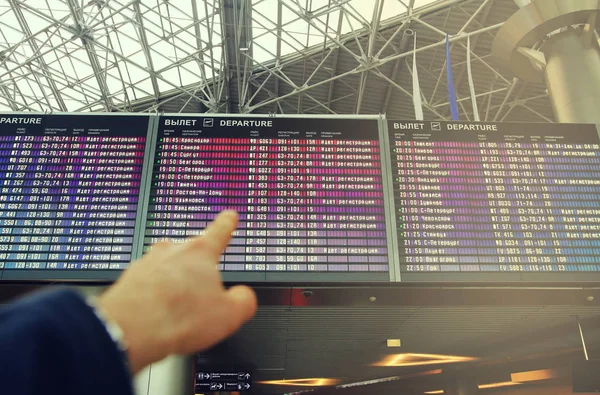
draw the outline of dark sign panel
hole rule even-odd
[[[434,122],[410,122],[390,121],[388,125],[391,154],[396,221],[402,281],[543,280],[598,280],[599,276],[589,276],[600,271],[600,140],[594,125],[504,124],[469,124]]]
[[[141,253],[163,238],[180,242],[203,233],[205,227],[221,210],[234,209],[240,213],[240,225],[219,266],[226,282],[322,282],[399,281],[437,282],[488,281],[504,282],[537,281],[600,281],[600,138],[594,125],[506,124],[390,121],[382,146],[377,120],[320,118],[162,117],[89,115],[0,115],[0,279],[5,280],[112,280]],[[149,132],[150,118],[156,130]]]
[[[390,281],[378,126],[375,120],[247,118],[203,118],[161,117],[153,164],[150,201],[144,241],[146,250],[155,242],[167,238],[183,242],[185,238],[201,234],[206,225],[223,209],[236,209],[240,214],[241,222],[230,247],[226,250],[220,267],[225,279],[248,281],[338,281]]]
[[[119,270],[125,269],[131,260],[134,249],[134,236],[149,118],[138,116],[81,116],[1,115],[0,120],[0,268],[4,269],[1,279],[114,279]]]

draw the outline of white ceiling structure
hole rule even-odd
[[[502,23],[519,9],[512,0],[5,0],[0,5],[0,111],[71,112],[99,111],[318,114],[386,114],[390,118],[413,119],[412,88],[412,58],[416,55],[426,119],[448,119],[449,112],[445,68],[445,34],[449,33],[452,44],[451,60],[462,119],[473,120],[473,113],[466,74],[466,38],[470,35],[473,76],[481,120],[553,122],[554,118],[544,86],[524,83],[497,69],[491,56],[491,43]],[[417,50],[404,34],[408,28],[417,34]]]

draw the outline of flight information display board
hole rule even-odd
[[[402,281],[494,281],[531,280],[598,281],[600,268],[600,141],[595,125],[513,124],[469,124],[438,122],[410,122],[390,121],[388,125],[393,181],[397,237]]]
[[[144,243],[146,251],[153,243],[166,238],[183,242],[185,238],[201,234],[206,225],[223,209],[234,209],[240,213],[240,225],[230,246],[224,254],[220,269],[225,280],[256,281],[390,281],[384,197],[378,124],[376,120],[248,118],[202,118],[165,116],[160,118],[154,157],[150,197]]]
[[[220,211],[230,209],[240,212],[240,223],[231,244],[224,253],[219,268],[226,282],[465,282],[600,282],[600,136],[594,125],[523,124],[393,121],[386,122],[371,119],[248,117],[0,114],[0,280],[113,280],[155,242],[166,239],[182,242],[201,233]]]
[[[0,115],[0,266],[3,280],[9,279],[115,279],[134,257],[134,237],[149,121],[150,117],[130,116]]]

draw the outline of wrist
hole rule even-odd
[[[168,355],[168,349],[164,341],[161,341],[160,331],[156,333],[158,329],[151,323],[146,322],[140,314],[143,309],[134,297],[130,298],[132,299],[119,297],[119,293],[115,294],[115,288],[108,290],[97,299],[97,304],[105,314],[123,330],[123,338],[127,346],[127,350],[126,354],[129,362],[130,371],[135,374],[148,365],[162,359]],[[127,303],[132,300],[136,303]]]
[[[121,354],[123,363],[127,369],[131,374],[129,356],[128,358],[129,350],[129,345],[125,337],[125,333],[121,327],[106,311],[98,301],[97,297],[86,297],[86,302],[92,309],[97,318],[103,325],[107,333]]]

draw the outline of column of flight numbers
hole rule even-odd
[[[387,271],[387,253],[383,213],[383,201],[379,160],[379,149],[376,143],[368,141],[341,141],[324,139],[251,138],[237,141],[248,149],[248,167],[239,171],[248,179],[247,189],[234,198],[233,202],[241,213],[240,237],[245,237],[245,254],[233,256],[229,259],[245,262],[244,270],[269,271]],[[243,198],[247,204],[242,205]]]
[[[404,240],[407,261],[414,260],[416,265],[407,264],[406,270],[479,271],[557,271],[596,270],[596,266],[588,265],[597,259],[586,255],[599,253],[598,242],[591,240],[572,240],[584,235],[566,232],[569,222],[582,221],[565,215],[576,214],[569,207],[597,207],[596,201],[574,202],[579,199],[596,199],[600,196],[581,192],[592,192],[589,186],[574,187],[566,185],[573,176],[585,176],[580,170],[590,170],[587,176],[597,177],[598,164],[586,154],[583,158],[568,158],[570,153],[594,152],[593,145],[567,145],[542,143],[482,142],[474,143],[432,142],[424,144],[432,149],[424,153],[438,155],[427,159],[430,163],[434,158],[440,161],[430,173],[446,176],[437,180],[438,185],[422,186],[435,190],[433,194],[421,191],[408,193],[408,211],[416,211],[412,204],[422,207],[416,210],[444,215],[437,218],[452,221],[428,226],[431,217],[402,216],[411,230],[404,235],[418,238]],[[432,228],[451,240],[427,239],[437,233],[424,234],[414,230],[415,226]],[[419,156],[411,155],[411,167],[426,167]],[[400,146],[411,146],[413,151],[423,144],[414,142],[401,142]],[[421,253],[447,255],[439,257],[416,256]],[[593,215],[598,210],[578,211],[582,214]],[[424,199],[423,201],[410,200],[411,196]],[[411,220],[418,220],[421,224],[415,225]],[[416,191],[418,187],[406,185]],[[580,181],[586,186],[590,181]],[[567,263],[580,263],[583,265],[571,265]],[[401,150],[405,153],[420,153]],[[438,245],[442,248],[427,248]],[[577,246],[584,248],[563,248]],[[409,159],[404,154],[401,159]]]
[[[3,173],[1,202],[2,241],[8,243],[1,246],[6,268],[28,269],[123,269],[130,260],[137,196],[141,174],[141,158],[143,154],[143,137],[140,145],[138,138],[95,137],[46,135],[42,136],[3,136],[0,145],[0,168]],[[118,172],[128,172],[124,177]]]

